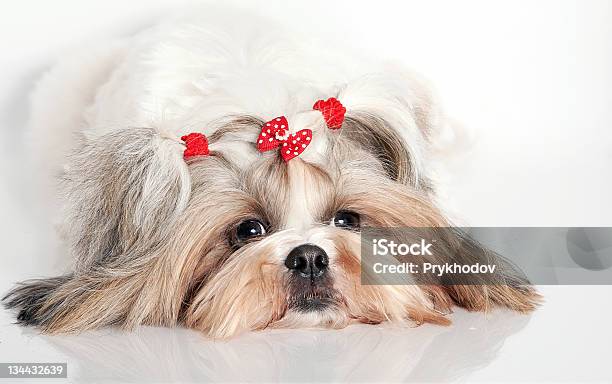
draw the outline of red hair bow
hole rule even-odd
[[[312,139],[312,130],[308,129],[304,129],[294,133],[290,134],[287,120],[283,115],[265,123],[264,124],[257,140],[257,149],[262,152],[273,150],[279,147],[282,158],[286,162],[301,154],[310,143]]]

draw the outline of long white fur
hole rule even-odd
[[[182,147],[171,145],[173,140],[178,143],[181,135],[191,132],[202,132],[209,135],[219,126],[215,122],[230,115],[251,115],[266,120],[282,115],[287,116],[292,131],[308,128],[324,129],[319,113],[311,109],[317,99],[337,96],[349,110],[369,111],[384,118],[395,127],[399,127],[415,163],[414,173],[425,173],[424,165],[427,144],[422,128],[415,125],[414,110],[428,104],[429,91],[404,70],[377,67],[369,62],[359,62],[328,42],[289,34],[269,20],[223,11],[206,11],[176,18],[121,41],[101,44],[74,57],[64,59],[44,77],[32,98],[33,110],[29,128],[35,165],[47,175],[58,174],[67,153],[74,149],[76,133],[92,138],[117,130],[139,127],[155,128],[164,136],[172,140],[160,140],[158,146],[170,145],[179,154]],[[248,135],[240,141],[217,144],[216,150],[241,153],[233,158],[244,160],[244,151],[255,137]],[[313,162],[325,152],[326,144],[322,139],[314,142],[302,156]],[[181,156],[173,156],[164,166],[180,168]]]

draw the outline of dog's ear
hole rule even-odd
[[[85,139],[72,156],[63,178],[67,207],[65,229],[76,263],[74,273],[60,277],[22,282],[3,299],[7,307],[19,310],[18,321],[26,325],[36,325],[46,332],[73,332],[108,325],[134,326],[146,319],[149,323],[172,326],[176,320],[179,306],[168,293],[177,286],[176,277],[167,272],[171,269],[170,263],[179,263],[179,256],[174,253],[172,259],[164,257],[163,247],[176,221],[187,205],[191,191],[191,179],[182,156],[183,148],[179,141],[162,137],[157,130],[132,128],[114,132],[95,138]]]
[[[347,109],[343,136],[356,141],[380,159],[389,176],[396,181],[427,189],[429,185],[427,170],[423,165],[430,154],[430,143],[442,119],[431,89],[425,81],[405,71],[391,70],[386,72],[373,74],[359,78],[347,84],[338,97]]]
[[[484,246],[464,231],[456,227],[435,228],[437,247],[432,263],[439,265],[446,263],[457,263],[461,265],[482,265],[495,267],[494,272],[489,274],[445,274],[441,276],[428,276],[427,284],[439,285],[443,288],[454,303],[470,311],[488,311],[495,307],[503,307],[523,313],[532,312],[541,302],[542,298],[535,290],[522,270],[510,260]]]
[[[117,326],[128,329],[143,323],[160,326],[173,326],[177,324],[181,299],[172,295],[181,286],[176,282],[180,277],[170,275],[173,259],[160,254],[150,255],[149,259],[134,261],[128,265],[103,268],[94,267],[87,271],[77,272],[53,278],[29,280],[18,284],[2,300],[6,308],[18,310],[17,320],[21,325],[37,326],[45,333],[74,333],[106,326]]]
[[[44,321],[41,315],[42,313],[41,309],[44,307],[49,295],[64,283],[70,279],[70,275],[53,278],[34,280],[30,280],[19,284],[6,295],[2,300],[7,309],[18,309],[19,311],[17,318],[18,323],[24,325],[38,325]]]
[[[67,205],[65,229],[77,262],[76,271],[85,270],[94,265],[100,265],[123,254],[145,254],[149,249],[143,249],[158,243],[172,228],[172,223],[185,207],[190,196],[191,182],[187,166],[182,157],[182,145],[177,141],[164,137],[155,129],[132,128],[109,133],[97,138],[85,140],[72,156],[63,178]]]

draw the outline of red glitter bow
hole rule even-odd
[[[308,129],[304,129],[292,134],[289,133],[288,122],[284,116],[280,116],[264,124],[257,140],[257,149],[261,152],[272,150],[280,147],[280,152],[283,159],[286,162],[301,154],[310,143],[312,139],[312,130]]]

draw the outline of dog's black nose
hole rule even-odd
[[[303,244],[293,249],[289,254],[285,260],[285,264],[288,269],[294,271],[303,277],[307,277],[312,279],[320,277],[324,275],[327,269],[329,263],[329,259],[325,251],[321,248],[313,244]]]

